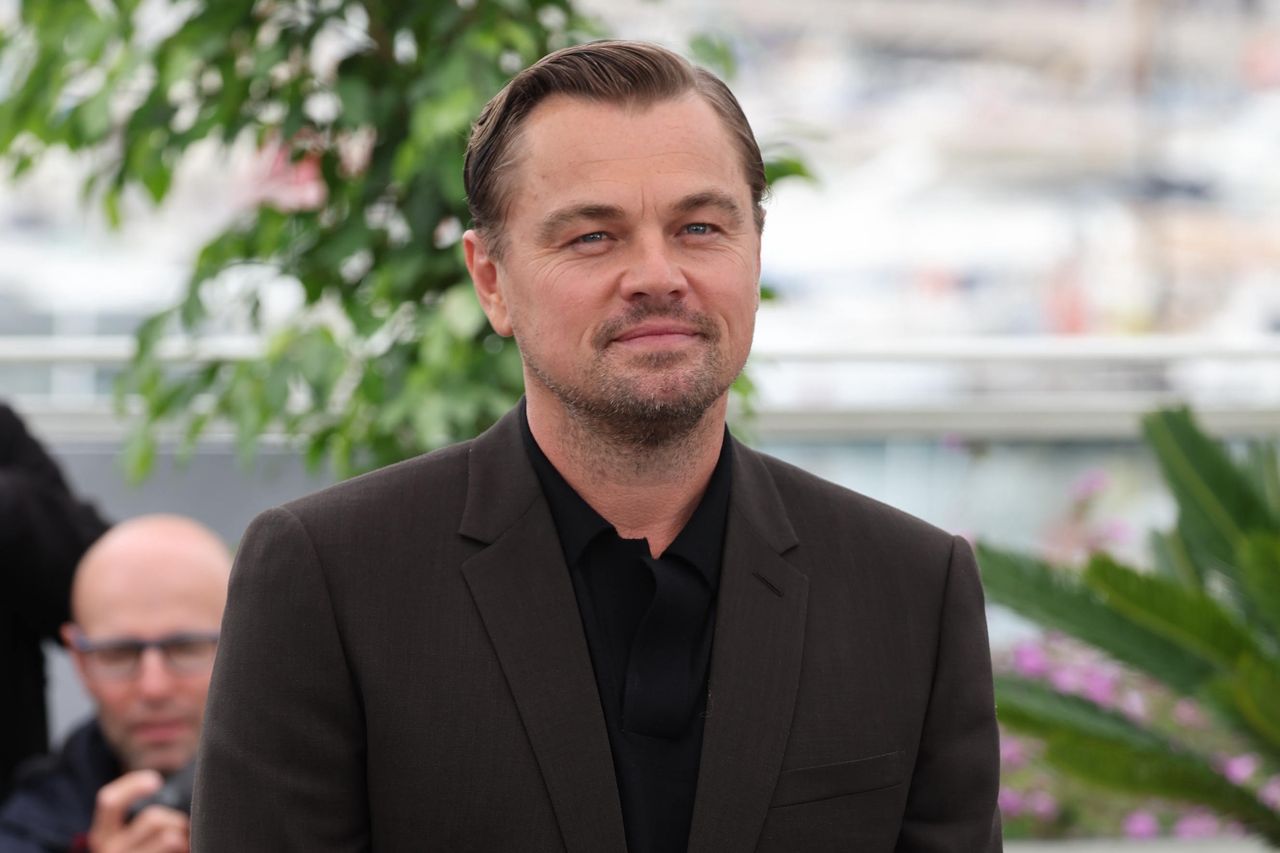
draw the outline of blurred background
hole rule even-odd
[[[1178,512],[1139,429],[1142,415],[1161,406],[1188,404],[1209,433],[1233,443],[1280,437],[1280,4],[1266,0],[696,0],[682,3],[585,0],[576,7],[609,34],[654,40],[722,64],[767,153],[810,174],[778,182],[768,205],[763,280],[774,296],[762,306],[749,374],[755,386],[738,429],[760,448],[954,531],[1072,566],[1099,549],[1150,566],[1148,531],[1173,525]],[[307,464],[297,442],[268,427],[249,462],[234,427],[212,418],[179,465],[181,431],[156,428],[150,474],[134,484],[121,461],[137,419],[121,413],[114,391],[142,320],[183,300],[200,247],[264,201],[295,208],[311,205],[320,179],[277,151],[239,141],[187,149],[160,204],[125,193],[118,228],[81,190],[95,155],[51,147],[22,178],[0,180],[0,391],[54,450],[76,487],[114,519],[162,509],[194,515],[234,542],[255,512],[333,481],[343,470]],[[1138,796],[1102,795],[1038,762],[1036,741],[1009,733],[1003,805],[1011,837],[1231,838],[1244,827],[1207,809]],[[998,664],[1142,716],[1159,713],[1201,736],[1230,778],[1280,808],[1280,768],[1212,730],[1195,704],[1182,704],[1096,654],[993,605],[990,626]],[[232,318],[205,343],[204,356],[233,359],[259,353],[265,332]],[[61,661],[55,671],[55,728],[62,732],[86,707]],[[266,287],[259,308],[268,319],[298,311],[298,295]],[[0,22],[14,23],[21,3],[0,0]],[[153,19],[162,22],[173,6],[154,2]]]

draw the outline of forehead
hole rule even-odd
[[[89,607],[77,620],[81,629],[90,636],[99,638],[122,636],[154,637],[186,630],[216,630],[220,624],[221,608],[206,590],[188,585],[161,590],[153,587],[137,590],[131,595],[120,595],[101,602],[102,606]]]
[[[87,570],[75,594],[74,618],[83,630],[94,636],[134,635],[151,636],[176,630],[217,628],[225,599],[225,578],[214,556],[180,544],[170,547],[154,547],[143,549],[119,548],[97,556],[95,563],[81,567]]]
[[[639,192],[721,190],[750,201],[750,190],[735,144],[718,113],[700,96],[693,92],[680,97],[639,106],[609,104],[556,95],[539,104],[525,121],[512,168],[509,214],[575,195],[587,195],[581,201],[601,200],[596,196]]]

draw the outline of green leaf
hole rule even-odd
[[[1005,726],[1043,738],[1047,743],[1046,761],[1059,769],[1095,783],[1145,796],[1153,795],[1208,805],[1222,814],[1236,817],[1269,838],[1280,832],[1280,816],[1261,804],[1251,793],[1230,783],[1203,757],[1185,750],[1173,741],[1122,716],[1077,697],[1061,695],[1042,683],[1009,676],[998,676],[995,684],[999,720]]]
[[[1176,529],[1166,532],[1152,531],[1149,538],[1156,568],[1161,574],[1190,588],[1199,589],[1203,587],[1203,578],[1200,568],[1192,559],[1184,540]]]
[[[1240,660],[1230,680],[1236,705],[1244,719],[1248,721],[1250,727],[1270,744],[1273,760],[1280,760],[1280,716],[1276,713],[1280,705],[1280,669],[1275,662],[1258,655],[1246,655]]]
[[[153,469],[156,456],[156,443],[154,438],[144,425],[131,431],[126,441],[121,458],[126,478],[131,483],[136,484],[141,482]]]
[[[689,51],[694,61],[714,72],[729,81],[737,75],[737,63],[731,42],[725,37],[708,33],[695,35],[689,42]]]
[[[440,97],[414,105],[412,116],[412,139],[419,145],[425,147],[432,146],[444,138],[465,136],[475,113],[474,96],[469,88],[460,88],[451,91]]]
[[[1006,606],[1046,627],[1062,631],[1107,653],[1118,660],[1150,674],[1185,695],[1193,695],[1213,674],[1213,666],[1188,654],[1175,643],[1126,617],[1081,583],[1070,570],[1055,569],[1042,562],[1026,556],[979,543],[977,550],[984,589],[991,600]]]
[[[90,144],[96,143],[105,137],[111,126],[110,113],[111,89],[105,87],[77,107],[73,112],[77,127],[85,143]]]
[[[791,178],[797,178],[812,183],[816,183],[816,178],[804,160],[795,155],[766,157],[765,165],[766,181],[770,187],[780,181]]]
[[[113,182],[103,195],[103,207],[109,226],[113,229],[118,229],[122,223],[122,218],[120,206],[122,188],[118,182]]]
[[[1258,800],[1252,793],[1229,782],[1204,759],[1169,746],[1165,748],[1139,746],[1113,739],[1097,737],[1064,729],[1048,737],[1045,758],[1049,763],[1080,778],[1123,791],[1204,805],[1221,815],[1233,817],[1273,843],[1280,843],[1280,816]]]
[[[1255,490],[1264,500],[1270,509],[1273,517],[1280,518],[1280,451],[1275,443],[1254,442],[1249,445],[1245,469]]]
[[[1268,632],[1274,642],[1280,643],[1280,536],[1266,533],[1254,533],[1247,537],[1241,545],[1238,560],[1243,586],[1253,604],[1259,626]]]
[[[1079,697],[1061,694],[1044,683],[1010,675],[999,675],[994,679],[999,720],[1004,724],[1043,737],[1065,729],[1075,732],[1141,747],[1166,748],[1167,742],[1159,735],[1137,725],[1128,718]]]
[[[473,289],[469,284],[457,284],[447,290],[441,300],[439,309],[446,328],[457,338],[470,339],[483,328],[486,322],[486,317],[478,302]]]
[[[1143,418],[1144,431],[1179,506],[1179,527],[1193,555],[1203,555],[1212,560],[1214,568],[1231,575],[1238,548],[1245,534],[1255,530],[1280,531],[1280,527],[1252,486],[1236,467],[1223,449],[1199,429],[1188,410],[1184,408],[1154,413]]]
[[[1133,622],[1171,641],[1186,652],[1220,668],[1230,668],[1242,655],[1253,653],[1256,648],[1248,629],[1201,590],[1189,589],[1163,577],[1142,574],[1119,564],[1106,555],[1094,555],[1084,574],[1085,583],[1099,593],[1105,602]]]

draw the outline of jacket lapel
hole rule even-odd
[[[624,853],[625,839],[607,733],[577,604],[552,517],[523,447],[517,412],[512,412],[471,445],[467,501],[460,532],[489,546],[464,563],[462,571],[501,664],[543,776],[568,851],[572,853]]]
[[[745,853],[755,848],[782,764],[798,686],[803,648],[808,589],[808,578],[780,556],[798,543],[771,475],[758,454],[736,443],[730,511],[727,525],[709,681],[708,710],[688,853]]]

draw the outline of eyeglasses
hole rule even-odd
[[[158,650],[170,672],[179,675],[201,674],[210,670],[218,642],[218,632],[181,632],[150,640],[128,637],[93,640],[77,634],[71,638],[72,645],[81,656],[86,672],[93,676],[111,680],[122,680],[134,677],[138,671],[143,653],[150,647]]]

